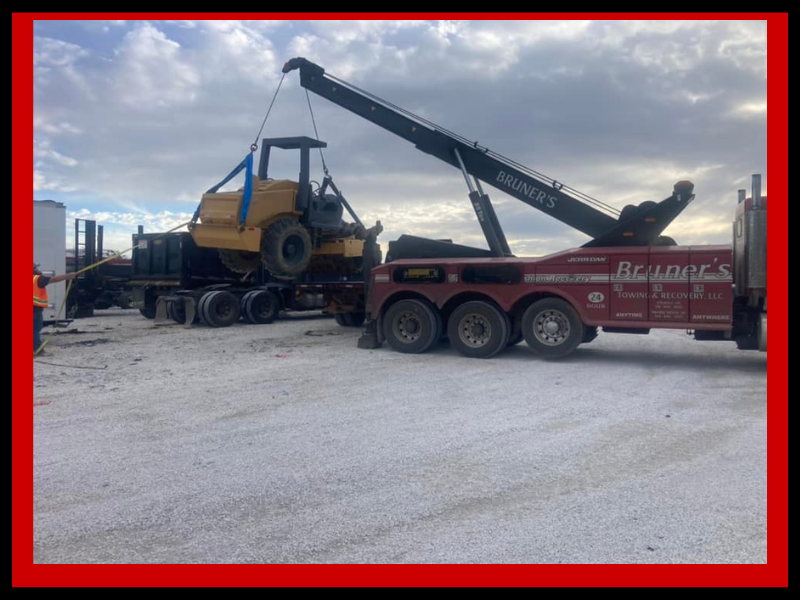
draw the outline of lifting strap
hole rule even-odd
[[[216,185],[206,191],[206,194],[215,193],[224,185],[234,177],[244,168],[246,169],[244,190],[241,213],[239,220],[240,225],[244,224],[246,220],[252,195],[252,186],[253,154],[258,148],[258,140],[274,104],[285,76],[285,72],[281,77],[279,83],[254,141],[250,147],[250,152],[241,163],[240,163],[221,181]],[[200,215],[200,210],[202,203],[202,199],[196,209],[191,220],[192,224],[196,223]]]
[[[253,189],[252,187],[253,155],[251,151],[223,180],[205,192],[207,194],[215,193],[224,185],[239,173],[243,169],[245,169],[245,182],[241,213],[239,221],[242,225],[246,220]],[[199,217],[202,201],[198,205],[190,222],[195,223]]]

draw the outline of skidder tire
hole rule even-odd
[[[407,353],[421,353],[427,351],[438,338],[439,332],[435,310],[427,302],[413,299],[399,301],[388,308],[383,319],[384,337],[391,347],[400,352]]]
[[[218,249],[219,256],[221,261],[226,268],[235,273],[246,274],[254,271],[258,269],[260,265],[261,258],[259,253],[228,249]]]
[[[464,356],[475,358],[490,358],[505,348],[509,340],[510,330],[508,319],[499,308],[489,302],[479,301],[471,301],[460,305],[452,313],[448,321],[448,336],[451,346]]]
[[[297,221],[287,218],[283,218],[270,225],[262,234],[262,260],[265,267],[273,276],[281,278],[293,278],[306,270],[309,265],[312,254],[312,243],[310,235],[307,229]]]
[[[203,313],[206,318],[206,323],[213,327],[227,327],[238,321],[240,314],[240,303],[238,298],[230,292],[226,291],[217,291],[209,294],[203,306]]]
[[[281,302],[279,297],[275,292],[267,290],[258,290],[248,294],[248,298],[245,307],[247,319],[252,323],[259,324],[270,324],[278,318],[281,308]]]
[[[584,326],[574,308],[567,302],[558,298],[544,298],[531,305],[524,314],[522,320],[522,331],[528,345],[533,352],[545,358],[561,358],[573,352],[584,339]]]

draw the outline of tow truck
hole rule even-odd
[[[767,198],[761,196],[761,176],[753,175],[751,196],[740,190],[735,214],[732,245],[682,246],[662,233],[695,197],[692,182],[677,181],[670,196],[659,202],[647,201],[617,209],[327,73],[322,67],[300,56],[285,63],[283,73],[299,70],[301,86],[414,144],[416,148],[458,169],[465,179],[470,200],[485,237],[489,250],[405,235],[390,244],[385,265],[368,265],[366,325],[358,346],[373,349],[386,341],[399,352],[422,353],[446,336],[457,351],[468,357],[488,358],[524,339],[533,352],[546,358],[562,358],[603,332],[646,334],[655,328],[688,330],[698,340],[732,340],[741,349],[767,350]],[[588,235],[592,239],[580,247],[538,258],[514,257],[488,194],[483,191],[482,181]]]

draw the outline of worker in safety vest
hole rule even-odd
[[[40,333],[43,326],[43,314],[44,310],[48,305],[47,285],[76,278],[77,273],[70,273],[62,275],[49,276],[45,276],[39,268],[40,264],[34,263],[33,274],[34,338],[34,355],[36,355],[37,351],[41,345]],[[43,354],[40,350],[39,354]]]

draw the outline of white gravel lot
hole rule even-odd
[[[294,316],[267,326],[238,324],[226,329],[156,325],[134,311],[108,310],[75,322],[51,338],[47,355],[34,360],[34,563],[767,563],[767,354],[738,351],[733,343],[695,341],[681,331],[655,331],[648,336],[603,334],[564,361],[548,362],[535,358],[523,344],[487,361],[463,358],[444,344],[423,355],[403,355],[388,348],[361,350],[355,346],[361,330],[340,327],[320,314]]]

